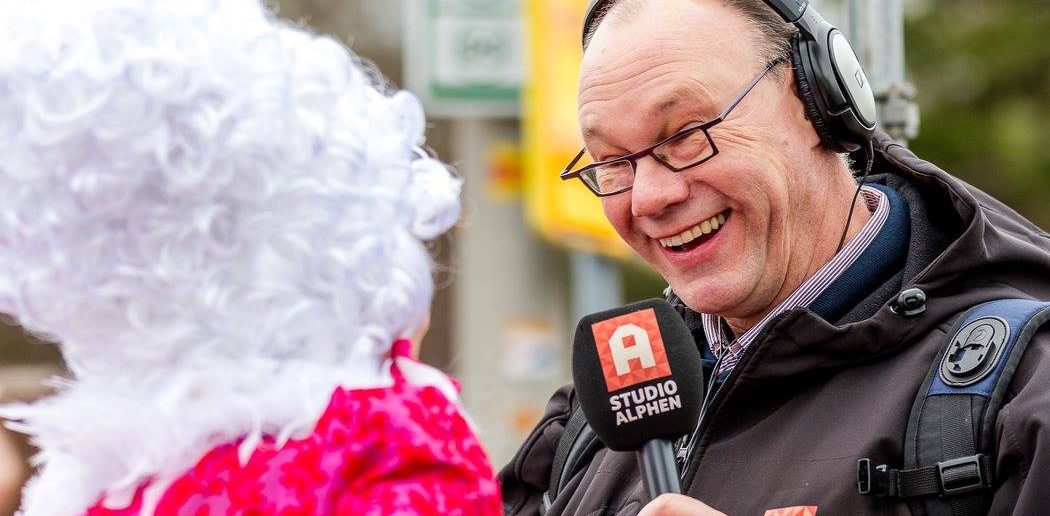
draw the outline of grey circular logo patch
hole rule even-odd
[[[1009,332],[1009,327],[1005,320],[997,317],[982,317],[968,324],[956,333],[941,362],[940,371],[941,379],[950,386],[963,387],[977,383],[986,377],[993,369],[1003,351]]]

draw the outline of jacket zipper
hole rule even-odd
[[[735,380],[743,366],[755,352],[760,344],[764,342],[772,330],[791,311],[787,311],[773,318],[747,348],[724,382],[715,389],[713,394],[711,394],[710,384],[714,383],[722,357],[718,359],[713,370],[697,424],[692,434],[684,447],[684,467],[681,474],[683,492],[687,490],[699,467],[699,461],[694,459],[700,441],[707,429],[711,416],[717,412],[724,400],[718,397],[725,386]]]
[[[694,444],[699,434],[701,423],[703,421],[709,405],[717,391],[721,389],[721,384],[715,388],[717,377],[715,373],[719,368],[722,362],[722,357],[718,357],[713,367],[711,376],[708,380],[697,423],[693,430],[683,441],[676,454],[676,459],[683,478],[685,474],[685,465],[688,464]]]

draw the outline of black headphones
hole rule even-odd
[[[814,9],[809,7],[809,0],[764,0],[767,5],[799,30],[792,40],[792,60],[798,91],[807,115],[825,146],[836,152],[851,152],[866,146],[873,136],[877,118],[874,95],[853,49],[846,37],[826,20]],[[584,38],[599,10],[609,0],[590,0],[583,25]]]

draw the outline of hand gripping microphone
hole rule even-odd
[[[572,367],[575,389],[586,419],[596,434],[609,449],[616,451],[636,451],[644,487],[651,499],[663,493],[681,493],[681,487],[671,441],[692,431],[698,418],[703,396],[703,386],[699,351],[681,316],[665,300],[651,299],[590,315],[581,319],[576,331],[572,356]]]

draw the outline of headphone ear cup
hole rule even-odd
[[[840,151],[841,147],[829,128],[824,116],[817,104],[814,95],[813,88],[809,80],[801,53],[801,34],[797,34],[792,38],[791,51],[791,58],[798,95],[803,105],[805,114],[810,121],[824,145],[836,151]]]

